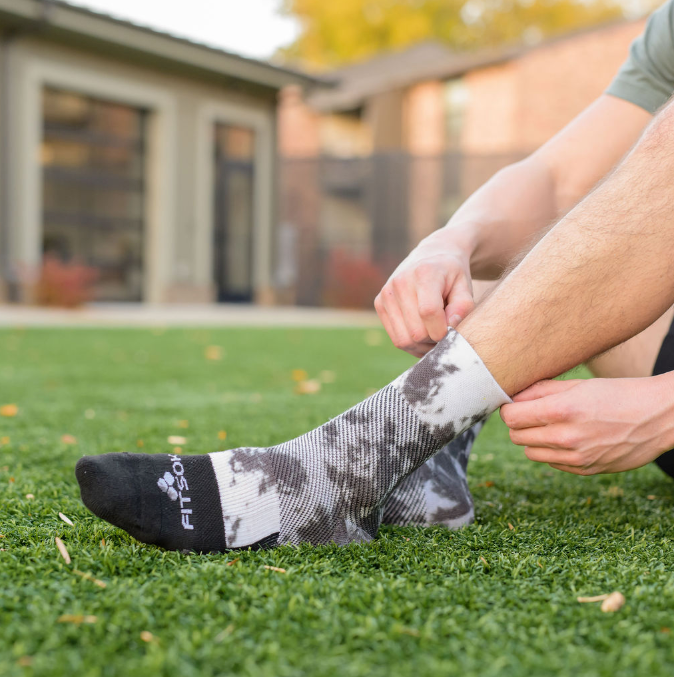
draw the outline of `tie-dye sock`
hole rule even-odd
[[[242,448],[199,456],[111,454],[82,458],[75,468],[84,504],[93,512],[144,542],[178,550],[217,551],[226,549],[306,543],[315,544],[367,541],[376,535],[386,500],[397,485],[453,439],[509,400],[470,345],[451,328],[445,338],[417,364],[377,393],[326,424],[294,440],[269,448]]]
[[[423,465],[405,478],[394,490],[384,505],[382,524],[401,526],[423,526],[442,525],[455,530],[474,521],[474,508],[472,496],[468,486],[466,470],[472,446],[484,423],[480,421],[447,444]]]

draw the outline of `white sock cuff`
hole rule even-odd
[[[430,352],[413,367],[396,379],[392,385],[398,389],[422,422],[428,426],[433,434],[442,439],[457,435],[504,404],[512,402],[511,398],[504,392],[470,344],[453,328],[449,328],[447,336]]]

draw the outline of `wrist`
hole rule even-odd
[[[669,372],[647,378],[655,386],[649,398],[649,399],[659,411],[657,417],[660,423],[660,434],[662,453],[674,448],[674,372]]]
[[[435,231],[425,238],[419,244],[420,248],[455,252],[470,260],[477,246],[477,225],[463,221],[457,224],[455,224],[451,221],[443,227]]]

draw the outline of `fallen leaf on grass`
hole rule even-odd
[[[70,526],[75,526],[73,522],[66,516],[63,513],[59,512],[58,515],[61,520]]]
[[[140,635],[140,639],[146,643],[150,643],[156,641],[155,637],[151,632],[147,631],[141,631]]]
[[[69,434],[65,434],[61,436],[61,441],[65,444],[75,444],[77,443],[77,439],[72,435]]]
[[[181,428],[189,428],[189,421],[187,420],[180,420],[177,425]]]
[[[33,658],[30,656],[21,656],[17,661],[18,665],[22,666],[23,667],[27,667],[32,665]]]
[[[227,563],[227,566],[231,566],[240,561],[240,557],[239,559],[238,557],[233,560]]]
[[[274,566],[264,565],[264,568],[270,570],[281,573],[286,573],[286,570],[282,568],[276,567]]]
[[[480,560],[486,565],[489,566],[487,560],[482,556],[480,556]]]
[[[63,542],[59,537],[55,537],[55,542],[58,549],[61,555],[67,564],[71,564],[71,559],[67,549]]]
[[[140,439],[138,439],[136,445],[137,443],[137,447],[141,448],[144,447],[144,441]]]
[[[183,451],[181,447],[174,447],[173,449],[173,453],[177,455],[178,455],[182,454],[182,450]]]
[[[508,526],[510,530],[514,530],[514,526],[510,523],[508,523]]]
[[[304,381],[308,379],[308,373],[303,369],[293,369],[291,374],[292,380],[297,382]]]
[[[616,486],[610,486],[606,492],[606,496],[607,495],[615,498],[624,496],[624,491],[622,487]]]
[[[577,597],[577,601],[580,603],[591,603],[603,601],[608,598],[608,594],[601,595],[586,597]]]
[[[73,569],[73,573],[85,579],[90,581],[96,585],[101,588],[105,588],[108,586],[105,582],[95,578],[92,574],[86,572],[82,572],[76,569]]]
[[[656,498],[656,496],[654,495],[648,495],[646,498],[649,500],[655,500]]]
[[[222,347],[215,345],[211,345],[206,347],[205,352],[205,359],[213,361],[221,361],[223,354]]]
[[[660,628],[660,632],[663,633],[667,634],[671,632],[670,628],[668,627],[664,627],[664,626]]]
[[[34,494],[30,493],[29,493],[25,495],[25,497],[26,499],[31,500],[35,498]]]
[[[104,537],[100,542],[100,547],[103,548],[106,546],[106,542]]]
[[[331,370],[322,370],[319,375],[319,380],[323,383],[329,384],[334,382],[336,378],[335,372]]]
[[[187,443],[187,438],[186,438],[182,436],[172,435],[167,438],[168,443],[172,445],[177,446],[183,445]]]
[[[96,615],[77,615],[65,614],[60,616],[57,620],[57,622],[62,623],[70,623],[78,625],[84,623],[91,624],[96,623],[97,619]]]
[[[601,612],[616,612],[625,604],[626,600],[623,594],[617,591],[614,591],[608,595],[606,599],[602,602],[601,607]]]
[[[230,624],[223,630],[215,636],[214,641],[216,643],[222,642],[225,638],[227,636],[233,632],[234,628],[233,624]]]
[[[319,380],[313,379],[298,382],[295,388],[295,393],[300,394],[314,394],[318,393],[321,389],[321,384]]]
[[[367,345],[373,347],[380,346],[383,342],[383,334],[378,330],[368,330],[365,334],[364,340]]]
[[[0,446],[7,445],[11,444],[10,443],[10,437],[6,436],[2,436],[4,437],[0,438]]]
[[[218,436],[217,434],[219,440],[225,440],[227,437],[227,432],[223,430],[222,430],[218,432]]]
[[[19,410],[18,406],[15,404],[8,404],[0,406],[0,416],[7,417],[12,417],[16,416]]]

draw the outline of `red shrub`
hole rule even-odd
[[[65,263],[54,256],[46,255],[43,262],[35,289],[35,300],[39,305],[72,308],[80,306],[92,300],[94,296],[94,284],[98,276],[97,270],[78,263]]]

